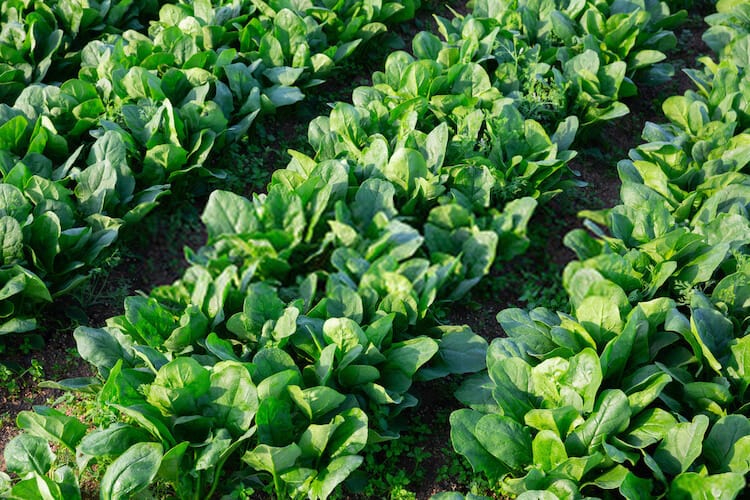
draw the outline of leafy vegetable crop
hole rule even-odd
[[[706,58],[704,71],[689,71],[699,90],[666,99],[663,108],[669,124],[647,124],[642,137],[648,142],[635,149],[619,165],[622,204],[608,210],[583,213],[589,231],[571,231],[564,241],[580,258],[567,266],[562,279],[570,298],[570,312],[552,312],[545,309],[500,311],[498,320],[509,337],[493,341],[487,353],[487,372],[473,378],[456,394],[468,407],[451,415],[453,445],[478,470],[499,481],[510,494],[539,496],[604,495],[613,490],[626,497],[736,498],[745,488],[747,441],[745,346],[748,332],[750,223],[747,208],[747,133],[743,125],[746,102],[738,88],[746,70],[733,63],[729,54],[719,65]]]
[[[12,105],[0,104],[0,163],[7,194],[6,205],[19,204],[6,214],[3,261],[6,271],[2,334],[34,330],[40,304],[67,292],[86,279],[112,247],[122,226],[136,222],[149,212],[177,179],[195,171],[221,176],[221,172],[210,172],[203,166],[214,148],[243,137],[258,113],[297,102],[305,96],[297,84],[314,85],[363,41],[386,29],[385,23],[411,16],[419,3],[382,3],[342,2],[331,5],[232,2],[215,6],[206,0],[190,3],[136,6],[131,3],[86,5],[61,1],[51,4],[3,4],[9,20],[3,31],[10,34],[25,21],[33,37],[19,41],[34,50],[31,67],[40,74],[19,80],[20,69],[9,69],[3,78],[8,95],[17,96]],[[53,60],[76,68],[77,77],[58,84],[28,83],[42,80]],[[53,31],[57,45],[73,52],[49,52],[36,38]],[[151,11],[158,16],[144,33],[140,22]],[[59,23],[67,29],[42,28],[43,22]],[[82,37],[75,38],[79,32],[96,39],[84,45]]]
[[[619,99],[637,94],[635,83],[656,84],[665,81],[673,72],[671,65],[664,63],[666,51],[676,45],[676,38],[670,30],[684,19],[686,13],[682,11],[672,14],[665,2],[577,1],[565,2],[556,0],[511,2],[503,0],[484,0],[473,3],[473,13],[452,20],[438,19],[440,32],[447,41],[458,45],[459,53],[475,57],[477,61],[494,60],[497,87],[506,95],[514,98],[528,117],[553,124],[569,114],[577,114],[583,127],[588,128],[598,122],[614,119],[627,113],[628,109]]]
[[[75,334],[81,356],[96,367],[100,377],[60,381],[55,387],[89,391],[119,415],[120,422],[91,432],[81,432],[78,421],[42,407],[21,415],[17,423],[25,431],[6,452],[22,481],[4,485],[12,497],[48,489],[52,498],[76,497],[79,472],[95,462],[106,469],[101,483],[102,497],[121,498],[135,494],[157,481],[171,485],[178,497],[211,497],[225,473],[238,488],[267,488],[284,498],[326,498],[363,460],[358,454],[367,443],[398,438],[397,416],[418,401],[408,392],[413,382],[480,370],[488,353],[486,342],[466,327],[439,325],[434,311],[462,297],[487,273],[496,258],[509,259],[526,250],[525,229],[536,205],[575,183],[567,168],[580,119],[564,110],[544,124],[528,116],[517,95],[504,96],[500,88],[508,77],[491,69],[511,31],[467,17],[440,23],[444,40],[425,32],[414,38],[413,55],[400,51],[390,55],[383,72],[374,73],[372,86],[355,89],[352,104],[336,103],[330,114],[312,121],[308,133],[315,157],[293,152],[288,167],[275,172],[266,192],[247,199],[221,190],[212,193],[203,216],[209,238],[205,248],[187,252],[190,266],[179,281],[125,301],[125,314],[109,319],[105,328],[80,327]],[[327,58],[345,57],[356,43],[349,38],[332,53],[313,52],[324,31],[313,28],[322,12],[311,7],[300,12],[256,2],[260,18],[246,19],[231,7],[214,9],[205,4],[164,7],[147,35],[131,31],[89,44],[81,54],[82,68],[74,89],[94,90],[92,110],[102,138],[120,138],[128,151],[145,152],[142,163],[118,185],[129,195],[143,182],[153,203],[171,180],[192,168],[200,168],[213,145],[243,133],[256,114],[265,108],[296,101],[304,72],[328,69]],[[116,179],[111,190],[83,198],[88,204],[125,210]],[[410,6],[400,9],[364,9],[363,34],[378,29],[375,19],[408,14]],[[49,440],[77,453],[77,470],[55,466]],[[570,59],[609,68],[597,52],[586,50]],[[590,70],[613,87],[613,100],[626,78]],[[238,33],[205,27],[218,18],[231,20]],[[587,119],[587,102],[576,93],[583,119]],[[56,95],[45,87],[31,87],[42,95]],[[239,42],[239,49],[221,44]]]
[[[0,83],[0,102],[11,103],[29,84],[60,80],[63,75],[70,76],[75,73],[81,48],[87,43],[107,32],[118,32],[128,29],[140,30],[157,14],[160,2],[156,0],[136,2],[131,0],[107,1],[91,1],[55,0],[46,2],[25,0],[11,0],[3,3],[0,13]]]

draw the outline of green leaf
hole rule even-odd
[[[163,422],[163,418],[160,412],[152,406],[144,404],[134,404],[127,407],[117,404],[110,405],[115,408],[134,421],[148,432],[155,438],[161,441],[167,446],[172,446],[176,443],[175,439],[167,425]]]
[[[17,220],[9,216],[2,216],[0,220],[0,262],[6,265],[11,264],[23,258],[23,250],[24,240],[21,226]],[[55,245],[50,246],[54,252]]]
[[[12,472],[22,477],[29,473],[35,473],[41,475],[46,475],[50,468],[56,457],[50,448],[47,440],[41,437],[24,433],[15,437],[6,445],[4,453],[5,463],[8,471]]]
[[[569,458],[564,445],[559,435],[550,430],[541,430],[534,438],[532,444],[533,463],[548,472],[553,470],[559,465]]]
[[[640,413],[632,420],[631,425],[627,432],[623,435],[618,436],[625,442],[636,448],[642,449],[660,441],[666,436],[667,432],[677,424],[677,420],[672,414],[665,411],[660,408],[651,408]]]
[[[125,452],[128,448],[137,443],[149,440],[149,435],[143,430],[128,424],[116,423],[109,427],[92,432],[83,437],[76,450],[78,454],[84,454],[97,458],[101,457],[118,456]]]
[[[369,340],[360,326],[354,321],[348,318],[328,318],[323,325],[323,333],[326,341],[338,346],[337,356],[340,357],[360,346],[365,347],[369,342]]]
[[[573,388],[580,394],[583,400],[583,406],[582,411],[587,414],[593,410],[596,398],[602,379],[602,370],[599,358],[593,349],[587,348],[569,359],[570,364],[567,371],[564,376],[560,379],[560,383]]]
[[[626,395],[619,389],[606,390],[600,394],[594,411],[583,424],[574,431],[566,440],[566,447],[571,455],[582,456],[596,452],[608,436],[614,435],[624,430],[629,424],[631,413]]]
[[[425,159],[422,154],[415,150],[407,148],[398,148],[392,154],[382,174],[388,180],[392,182],[400,193],[409,195],[413,194],[416,186],[416,179],[428,177],[427,165]]]
[[[74,417],[70,417],[54,409],[43,406],[34,406],[34,412],[28,411],[23,411],[18,414],[16,421],[18,427],[32,434],[48,441],[52,441],[62,445],[74,452],[76,447],[82,438],[86,433],[86,426]]]
[[[281,85],[278,85],[265,90],[264,93],[275,107],[289,106],[304,99],[305,96],[299,88]]]
[[[318,386],[305,389],[300,389],[298,386],[290,385],[287,389],[292,399],[311,421],[315,421],[327,413],[338,407],[346,400],[345,396],[334,389],[324,386]]]
[[[62,500],[64,499],[62,492],[59,485],[55,483],[52,479],[46,476],[35,474],[28,479],[23,480],[16,483],[12,490],[12,494],[11,498],[26,499],[34,499],[41,498],[45,499]]]
[[[149,403],[160,410],[165,415],[194,415],[199,413],[198,400],[209,392],[210,384],[210,373],[192,358],[180,357],[164,365],[158,372],[153,382],[146,391],[146,397]]]
[[[302,452],[302,456],[306,459],[318,460],[322,456],[331,437],[337,428],[343,421],[342,417],[336,416],[328,424],[313,424],[309,425],[300,438],[298,443]]]
[[[153,480],[157,474],[162,457],[163,449],[160,443],[137,443],[132,446],[109,466],[101,480],[100,487],[100,497],[104,500],[113,500],[123,498],[128,498],[147,487]]]
[[[327,498],[341,482],[342,482],[363,462],[363,457],[350,455],[339,457],[334,459],[321,470],[320,470],[310,486],[309,498],[317,500],[323,500]]]
[[[476,438],[487,451],[500,461],[509,469],[518,472],[533,462],[532,441],[529,429],[508,417],[495,414],[490,414],[482,417],[476,422],[475,432]]]
[[[583,325],[595,341],[600,345],[622,332],[623,324],[618,306],[619,305],[608,297],[595,295],[585,297],[575,310],[577,320]]]
[[[174,483],[178,482],[183,471],[183,467],[181,466],[184,455],[190,444],[188,441],[184,441],[169,449],[162,457],[158,473],[159,479],[169,482]]]
[[[484,415],[477,411],[466,409],[461,409],[451,413],[450,419],[451,429],[451,441],[456,452],[466,457],[475,472],[484,472],[491,479],[498,479],[509,470],[505,464],[488,451],[476,436],[476,425]]]
[[[703,475],[693,472],[688,472],[679,475],[673,480],[670,486],[669,498],[677,500],[689,499],[690,500],[730,500],[736,498],[746,487],[745,479],[742,474],[734,473],[729,473],[709,475]]]
[[[210,242],[219,236],[225,234],[246,234],[260,230],[260,224],[251,203],[245,198],[230,192],[217,190],[211,193],[201,218],[206,227]]]
[[[336,458],[341,456],[352,455],[360,452],[366,446],[368,439],[368,418],[366,413],[359,408],[352,408],[337,414],[345,420],[336,428],[328,443],[327,448],[328,453],[331,458]]]
[[[672,377],[666,373],[659,371],[650,375],[638,383],[634,386],[627,389],[629,403],[633,413],[638,413],[648,406],[660,396],[664,388],[672,381]]]
[[[252,450],[247,452],[243,455],[242,460],[255,469],[271,473],[274,477],[278,477],[283,472],[293,467],[301,453],[300,447],[297,444],[293,443],[284,447],[275,447],[262,444],[258,445]]]
[[[493,363],[488,363],[488,373],[496,386],[493,390],[493,396],[505,414],[514,418],[519,421],[523,420],[525,414],[534,408],[538,406],[540,397],[534,393],[534,385],[532,381],[532,369],[524,360],[516,357],[509,357]]]
[[[696,415],[692,422],[679,423],[669,430],[663,441],[659,445],[652,456],[664,473],[676,476],[686,471],[701,454],[703,442],[703,437],[708,427],[708,418],[704,415]]]
[[[284,445],[289,443],[295,438],[296,434],[292,420],[294,415],[293,408],[290,402],[268,396],[270,397],[262,397],[260,403],[256,417],[256,422],[259,441],[276,445]]]
[[[206,414],[215,418],[219,425],[226,428],[236,437],[246,432],[252,424],[259,405],[257,391],[247,367],[241,363],[233,361],[224,361],[214,365],[210,377],[210,387],[209,392],[211,403]]]
[[[713,426],[705,440],[703,454],[712,470],[719,472],[733,472],[744,474],[750,470],[750,421],[747,417],[740,415],[728,415],[718,420]]]
[[[437,342],[427,337],[423,336],[401,342],[394,343],[384,354],[388,360],[381,370],[381,384],[389,390],[398,393],[405,392],[411,386],[412,378],[419,368],[430,360],[437,352],[439,348]]]
[[[19,222],[25,222],[32,209],[32,205],[26,198],[21,190],[15,186],[7,183],[2,183],[0,186],[0,216],[9,216],[15,219]]]
[[[560,406],[562,407],[548,409],[544,408],[540,409],[532,409],[524,415],[524,421],[526,425],[538,430],[550,430],[562,438],[568,435],[571,430],[584,422],[578,410],[572,406]]]
[[[629,317],[621,333],[608,342],[604,348],[601,357],[601,368],[605,371],[604,378],[617,380],[622,374],[631,358],[631,353],[637,338],[643,338],[648,332],[649,325],[642,310],[638,307]]]
[[[451,374],[461,374],[477,372],[485,368],[486,358],[488,346],[486,340],[473,332],[469,327],[459,327],[459,328],[446,331],[438,341],[439,347],[437,356]]]
[[[393,184],[384,180],[376,178],[367,178],[360,186],[355,196],[355,202],[352,207],[352,215],[366,227],[378,212],[383,212],[390,220],[398,213],[394,205],[395,190]]]

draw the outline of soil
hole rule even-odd
[[[37,335],[6,337],[2,363],[16,371],[6,380],[0,377],[0,450],[18,431],[13,422],[18,413],[38,405],[51,404],[62,395],[61,391],[36,387],[39,381],[95,375],[90,367],[77,356],[72,332],[78,323],[100,328],[108,318],[122,313],[122,298],[133,293],[148,293],[153,287],[178,280],[186,265],[182,252],[183,247],[199,248],[207,239],[199,217],[213,183],[207,178],[203,193],[184,194],[179,191],[151,215],[137,233],[124,236],[124,243],[113,255],[106,271],[95,275],[79,294],[47,309],[44,326]],[[481,283],[469,299],[456,305],[445,317],[446,324],[466,324],[489,341],[503,334],[495,319],[497,312],[508,307],[527,307],[530,301],[519,298],[518,283],[541,268],[550,270],[550,288],[560,289],[559,272],[574,256],[562,243],[563,235],[580,225],[578,210],[612,207],[619,202],[619,183],[614,165],[640,142],[640,131],[646,121],[662,121],[661,102],[669,95],[681,94],[690,87],[689,79],[680,70],[673,80],[660,87],[642,89],[641,95],[626,101],[632,114],[605,126],[601,133],[603,141],[588,149],[584,148],[571,166],[588,185],[575,192],[562,194],[535,215],[530,224],[533,244],[525,256],[511,262],[496,265],[490,277]],[[419,463],[404,458],[404,469],[411,471],[418,466],[421,482],[409,485],[421,500],[437,492],[454,490],[460,487],[455,481],[434,482],[439,470],[449,462],[445,447],[450,442],[447,415],[459,406],[452,394],[458,379],[414,386],[421,404],[410,414],[430,427],[430,439],[419,444],[431,458]],[[353,86],[370,84],[366,76],[382,67],[385,54],[382,49],[375,48],[345,74],[337,75],[311,95],[306,104],[281,110],[254,127],[254,131],[267,141],[305,146],[299,123],[326,112],[328,101],[347,100]],[[709,52],[698,35],[706,29],[701,18],[707,13],[697,12],[678,32],[679,46],[670,59],[676,67],[694,67],[696,55]],[[270,170],[286,164],[289,155],[268,145],[253,145],[242,143],[241,148],[257,147],[262,156],[260,164],[266,168],[236,191],[248,196],[270,179]],[[430,1],[430,8],[420,14],[417,19],[394,30],[403,40],[410,40],[417,31],[434,27],[433,12],[444,17],[452,17],[447,7],[460,11],[466,9],[456,1],[446,3]],[[27,370],[33,362],[39,364],[42,373]],[[217,157],[216,163],[232,161],[231,155]],[[0,471],[5,471],[5,461],[0,453]]]

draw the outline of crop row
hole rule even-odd
[[[233,1],[214,6],[209,0],[174,4],[130,1],[95,3],[61,0],[51,3],[3,2],[0,34],[2,96],[9,102],[0,104],[0,169],[3,173],[0,234],[2,258],[0,335],[35,330],[40,306],[80,285],[111,250],[122,227],[136,223],[152,210],[176,180],[189,174],[192,182],[199,175],[224,175],[203,167],[212,151],[243,137],[257,115],[304,99],[303,91],[315,85],[362,42],[387,29],[385,23],[410,18],[419,2],[297,2],[293,10],[287,2]],[[57,83],[43,83],[48,79],[73,73],[73,77]],[[148,13],[159,16],[144,27]]]
[[[453,445],[473,466],[518,498],[571,498],[618,493],[626,498],[734,498],[746,492],[746,475],[750,469],[750,421],[747,416],[750,363],[750,155],[750,90],[747,77],[750,4],[730,0],[717,2],[718,13],[705,19],[711,27],[702,38],[718,54],[719,62],[702,58],[703,69],[686,71],[697,88],[662,103],[668,124],[647,124],[642,134],[645,141],[618,164],[622,203],[608,210],[582,212],[588,231],[577,229],[567,235],[564,242],[579,257],[565,268],[562,281],[569,297],[569,311],[506,309],[497,318],[508,337],[494,340],[487,351],[487,371],[469,380],[456,395],[467,407],[451,414]]]
[[[81,327],[74,332],[80,355],[97,368],[100,378],[66,380],[52,386],[95,393],[99,404],[117,411],[120,421],[89,433],[79,420],[43,406],[19,415],[17,424],[25,431],[6,447],[7,468],[23,478],[10,489],[11,497],[43,487],[66,499],[78,492],[78,474],[94,462],[106,468],[100,482],[102,498],[125,498],[157,481],[171,485],[178,497],[211,497],[222,479],[239,489],[268,488],[282,498],[325,498],[363,461],[359,453],[366,444],[399,437],[394,418],[418,401],[408,392],[415,377],[423,381],[482,369],[488,344],[466,327],[439,325],[434,312],[465,295],[487,272],[495,259],[509,259],[526,250],[526,226],[536,205],[577,182],[567,167],[580,120],[586,126],[621,115],[620,96],[634,92],[633,76],[648,73],[643,61],[658,39],[665,47],[675,36],[661,28],[675,20],[663,4],[578,2],[556,11],[556,4],[515,6],[495,1],[475,3],[473,14],[438,20],[442,38],[422,32],[413,39],[412,52],[393,52],[370,86],[354,89],[351,103],[335,103],[330,114],[313,120],[307,132],[315,157],[292,151],[289,166],[275,172],[266,192],[249,199],[224,191],[212,192],[203,215],[209,241],[201,250],[188,252],[189,267],[179,281],[124,300],[125,314],[109,319],[105,328]],[[76,454],[78,473],[68,466],[57,467],[48,440]],[[534,99],[535,83],[561,89],[559,105]],[[619,36],[632,42],[621,60],[607,50],[607,36],[614,47]],[[508,60],[508,54],[523,55],[523,59]]]

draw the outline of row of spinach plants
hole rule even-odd
[[[157,12],[158,5],[124,2],[87,6],[61,0],[48,6],[40,2],[4,2],[2,33],[32,52],[20,63],[49,76],[63,71],[53,64],[53,55],[74,67],[75,77],[56,83],[22,83],[23,89],[11,104],[0,104],[0,169],[3,173],[0,232],[2,244],[0,335],[35,330],[41,306],[79,286],[111,251],[121,229],[140,221],[172,187],[176,179],[191,173],[188,185],[204,175],[222,176],[221,172],[204,167],[213,151],[244,137],[257,114],[300,101],[309,87],[317,84],[363,41],[386,30],[386,25],[412,17],[420,2],[412,0],[397,2],[287,2],[235,1],[213,4],[208,0],[163,4],[145,32],[132,29],[138,13]],[[43,21],[51,16],[68,29],[54,28],[54,40],[70,39],[63,52],[38,39],[49,30]],[[79,31],[95,38],[75,51]],[[24,69],[17,67],[0,76],[7,84]],[[7,49],[2,57],[9,65],[17,57]],[[124,21],[117,24],[105,24],[114,16]]]
[[[0,9],[0,53],[2,57],[0,64],[0,102],[12,103],[27,85],[55,80],[63,81],[66,74],[75,74],[80,60],[80,50],[89,42],[107,33],[116,33],[130,29],[143,30],[150,20],[155,18],[162,2],[155,0],[136,2],[131,0],[97,1],[54,0],[45,2],[26,0],[12,0],[3,3]]]
[[[565,268],[562,281],[570,299],[569,311],[505,309],[496,316],[508,338],[494,339],[487,353],[487,370],[466,382],[455,395],[469,407],[451,414],[451,435],[455,449],[466,457],[476,471],[499,483],[506,493],[521,498],[578,498],[584,496],[639,498],[734,498],[745,494],[750,452],[750,421],[747,416],[750,348],[750,178],[748,174],[750,110],[747,50],[750,4],[731,0],[717,2],[717,13],[705,18],[710,27],[702,38],[718,54],[719,62],[702,57],[703,70],[686,70],[696,88],[663,101],[666,124],[648,123],[642,132],[645,141],[618,164],[622,203],[608,210],[582,212],[587,230],[572,230],[563,241],[579,257]]]
[[[538,65],[521,73],[529,80],[549,74],[558,77],[572,108],[593,100],[614,107],[622,85],[633,86],[625,61],[602,63],[600,54],[580,44],[581,55],[565,58],[573,48],[559,45],[557,57],[535,37],[549,13],[572,22],[576,16],[608,16],[611,25],[648,40],[643,5],[581,1],[568,12],[556,11],[554,2],[526,4],[521,10],[502,2],[477,2],[471,15],[439,23],[445,42],[427,32],[415,36],[411,54],[400,51],[389,56],[383,72],[374,73],[372,86],[355,89],[351,104],[337,102],[329,115],[313,120],[308,131],[315,158],[294,152],[287,168],[275,172],[266,192],[249,200],[228,192],[214,191],[202,216],[210,238],[205,248],[187,253],[191,265],[178,282],[125,300],[125,314],[108,320],[106,328],[79,327],[75,335],[80,355],[96,367],[101,378],[68,380],[50,385],[97,393],[98,402],[119,412],[120,422],[89,433],[79,420],[46,407],[19,414],[18,425],[25,431],[6,447],[6,464],[23,479],[8,489],[11,497],[46,488],[53,498],[77,496],[79,472],[95,462],[106,469],[100,483],[103,499],[132,495],[156,480],[170,485],[179,497],[211,497],[226,473],[237,488],[270,487],[280,497],[325,498],[363,461],[359,453],[366,444],[399,437],[393,419],[418,401],[408,392],[415,377],[424,380],[477,370],[483,365],[487,343],[465,327],[439,325],[433,314],[468,292],[484,276],[496,258],[509,259],[526,249],[525,227],[536,205],[575,182],[566,171],[580,119],[572,115],[543,125],[518,111],[524,91],[501,93],[498,87],[507,80],[507,43],[518,43],[518,52],[546,52]],[[69,466],[55,467],[49,440],[76,454],[78,472]],[[580,26],[568,41],[592,40],[591,29]],[[615,117],[618,113],[600,113],[586,124]],[[568,82],[575,71],[564,66],[592,69]]]

